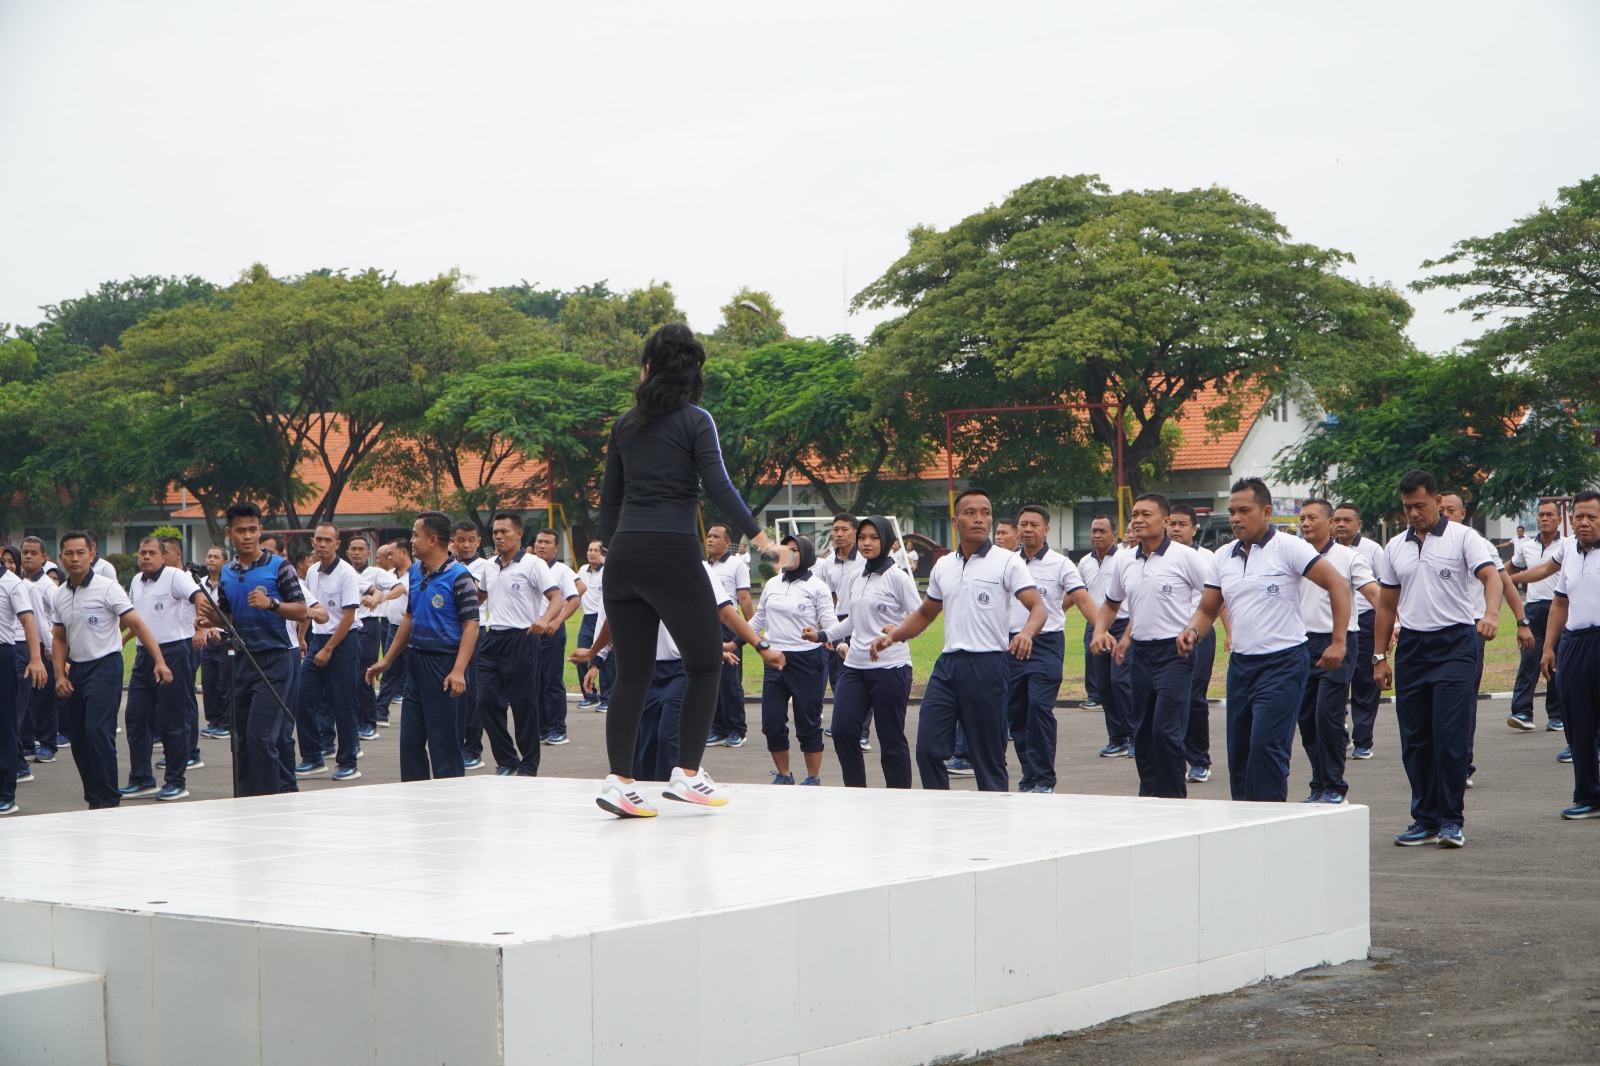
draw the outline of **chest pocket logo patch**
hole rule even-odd
[[[1449,580],[1453,577],[1452,572],[1449,568],[1441,568],[1438,572],[1439,577],[1443,580]]]
[[[1264,587],[1266,594],[1272,596],[1276,596],[1280,594],[1280,587],[1275,583],[1271,583]]]
[[[976,596],[977,602],[982,605],[988,605],[991,601],[989,593],[985,591],[979,591]]]
[[[164,603],[158,601],[153,605],[153,609],[158,612],[164,611],[165,607]]]
[[[430,602],[434,608],[442,608],[444,605],[444,598],[441,593],[435,593],[432,597]]]
[[[1170,596],[1173,591],[1173,586],[1169,583],[1163,583],[1160,587],[1159,591],[1164,596]]]

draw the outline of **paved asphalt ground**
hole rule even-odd
[[[1572,772],[1554,759],[1564,742],[1559,733],[1513,731],[1504,725],[1507,702],[1487,699],[1479,704],[1475,788],[1468,793],[1467,847],[1462,851],[1393,847],[1390,837],[1408,824],[1408,790],[1399,757],[1392,707],[1381,709],[1375,758],[1350,765],[1351,799],[1372,807],[1372,954],[1368,960],[1319,969],[1222,996],[1179,1004],[995,1055],[990,1061],[1007,1066],[1037,1066],[1084,1063],[1600,1063],[1600,820],[1564,823],[1556,813],[1570,801]],[[1062,791],[1132,796],[1137,788],[1132,763],[1095,756],[1104,739],[1100,713],[1063,709],[1058,766]],[[544,773],[597,780],[604,772],[604,715],[572,709],[570,745],[544,749]],[[18,786],[22,815],[82,809],[81,795],[69,748],[52,764],[35,767],[36,781]],[[768,780],[769,760],[758,735],[740,750],[713,749],[705,764],[722,781],[760,785]],[[366,744],[362,781],[336,786],[325,777],[304,782],[304,789],[347,788],[398,780],[397,725]],[[225,797],[231,788],[227,742],[203,741],[206,768],[189,773],[190,803]],[[1227,798],[1226,771],[1220,757],[1212,782],[1191,788],[1196,798]],[[1302,794],[1306,763],[1297,750],[1292,799]],[[1220,751],[1220,708],[1213,704],[1213,749]],[[831,752],[824,767],[824,783],[838,782]],[[874,787],[882,784],[873,756],[867,760]]]

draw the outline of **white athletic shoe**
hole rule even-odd
[[[685,774],[683,769],[674,767],[668,787],[662,794],[665,799],[708,806],[722,806],[728,803],[728,794],[716,784],[703,769],[693,776]]]
[[[595,801],[600,808],[619,817],[628,818],[648,818],[657,816],[658,810],[647,801],[639,791],[636,783],[624,783],[613,773],[606,778]]]

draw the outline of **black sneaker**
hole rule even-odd
[[[1557,718],[1553,718],[1548,721],[1545,731],[1560,732],[1564,730],[1564,720]]]
[[[1420,823],[1414,822],[1403,832],[1394,838],[1394,844],[1401,846],[1415,846],[1438,843],[1440,839],[1439,831],[1428,829]]]

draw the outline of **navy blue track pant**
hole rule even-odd
[[[553,634],[535,636],[538,644],[540,709],[539,729],[542,738],[567,732],[567,695],[564,682],[564,673],[566,662],[566,632],[564,624]]]
[[[1346,656],[1337,668],[1328,671],[1314,665],[1331,643],[1331,634],[1308,634],[1308,654],[1312,664],[1298,714],[1300,738],[1310,764],[1310,793],[1335,792],[1342,796],[1349,792],[1344,775],[1349,735],[1346,728],[1346,713],[1357,642],[1347,633]]]
[[[186,785],[185,770],[192,746],[189,726],[190,692],[185,692],[185,683],[192,691],[193,665],[190,657],[191,645],[186,639],[161,644],[161,653],[173,676],[172,683],[159,685],[154,676],[154,659],[143,647],[137,648],[129,682],[125,712],[129,753],[129,785],[155,786],[151,758],[154,740],[160,736],[165,762],[164,784],[182,788]]]
[[[1034,636],[1031,655],[1026,660],[1008,656],[1008,723],[1009,733],[1019,764],[1019,789],[1026,790],[1039,786],[1055,787],[1056,782],[1055,759],[1058,733],[1055,705],[1062,681],[1065,636],[1063,632],[1042,632]]]
[[[497,767],[510,769],[522,776],[536,776],[540,765],[540,749],[538,696],[540,663],[537,652],[537,636],[522,629],[489,629],[484,632],[477,649],[477,716],[487,737]],[[511,727],[507,723],[507,706],[511,713]]]
[[[687,676],[681,660],[662,660],[656,662],[647,691],[636,743],[633,776],[638,779],[667,781],[680,756],[680,738],[681,704],[687,684]]]
[[[1103,703],[1105,698],[1105,689],[1109,684],[1109,666],[1098,657],[1093,656],[1090,651],[1090,644],[1094,628],[1092,623],[1087,623],[1084,629],[1083,638],[1085,669],[1085,686],[1087,702]]]
[[[271,649],[252,652],[255,662],[261,668],[261,675],[242,654],[235,660],[234,681],[234,732],[241,734],[237,747],[239,764],[235,775],[240,796],[270,795],[294,788],[291,764],[286,782],[282,777],[285,757],[292,765],[293,755],[292,741],[285,746],[291,722],[279,700],[293,708],[298,675],[299,650]]]
[[[231,664],[228,653],[229,642],[225,640],[209,642],[199,654],[199,665],[205,718],[210,728],[231,729],[228,701],[232,683]]]
[[[599,667],[598,688],[598,697],[603,702],[608,702],[614,677],[614,665],[609,655],[602,659],[596,660],[591,664]],[[576,647],[582,649],[591,647],[598,629],[599,613],[583,614],[578,631]],[[590,690],[581,688],[590,664],[576,664],[580,689],[587,695],[592,696],[597,694]]]
[[[1547,624],[1551,601],[1526,602],[1525,611],[1534,640],[1533,648],[1519,650],[1519,665],[1514,684],[1511,706],[1512,713],[1528,718],[1533,716],[1535,690],[1539,680],[1539,666],[1546,637]],[[1545,710],[1547,720],[1564,721],[1558,678],[1552,678],[1547,684]]]
[[[742,737],[747,735],[748,727],[742,684],[743,646],[736,642],[736,653],[741,661],[737,664],[722,663],[717,708],[711,732],[724,737]],[[735,641],[735,634],[726,626],[722,626],[722,638],[724,642]]]
[[[911,665],[862,669],[845,665],[834,685],[833,739],[844,785],[848,787],[866,787],[865,760],[859,744],[859,734],[870,718],[876,723],[881,764],[887,788],[912,788],[911,756],[905,732],[906,711],[912,682]]]
[[[954,754],[956,725],[963,730],[979,791],[1009,791],[1009,782],[1006,761],[1006,718],[1007,652],[945,651],[937,658],[921,703],[915,754],[923,789],[949,789],[949,778],[944,763]]]
[[[74,688],[63,707],[63,730],[70,740],[73,757],[81,779],[85,800],[90,809],[115,807],[119,805],[116,735],[117,714],[121,700],[123,662],[120,650],[95,660],[70,663],[69,678]]]
[[[403,650],[381,678],[376,699],[376,716],[379,721],[388,722],[393,701],[397,699],[403,700],[408,677],[406,662],[407,651]],[[385,621],[383,642],[386,649],[392,644],[398,631],[398,625]]]
[[[1193,666],[1191,659],[1178,654],[1175,640],[1132,641],[1125,664],[1131,672],[1134,711],[1137,721],[1134,757],[1140,780],[1138,795],[1149,797],[1186,798],[1186,738],[1189,720]]]
[[[1132,678],[1127,665],[1116,665],[1113,654],[1090,656],[1088,669],[1098,669],[1102,708],[1106,723],[1108,741],[1113,744],[1125,744],[1132,741],[1137,723],[1133,716]],[[1127,628],[1127,618],[1115,620],[1109,631],[1114,639],[1120,640]]]
[[[1189,718],[1184,742],[1187,761],[1190,766],[1207,768],[1211,767],[1208,690],[1213,676],[1217,641],[1214,627],[1192,649],[1189,657],[1193,667],[1190,693]]]
[[[406,648],[407,677],[400,729],[401,781],[424,780],[465,776],[460,726],[462,719],[461,704],[465,696],[452,696],[445,691],[443,683],[454,667],[456,652],[435,652]]]
[[[375,693],[371,684],[366,681],[366,670],[377,662],[379,657],[383,623],[380,618],[373,616],[354,624],[360,628],[346,637],[357,641],[358,659],[357,663],[356,718],[359,729],[375,728],[377,721],[377,709]]]
[[[1396,712],[1401,741],[1401,755],[1412,790],[1412,821],[1434,831],[1445,823],[1464,824],[1465,781],[1469,775],[1481,641],[1473,625],[1462,624],[1426,632],[1402,629],[1395,656]]]
[[[1595,757],[1600,730],[1600,627],[1561,633],[1557,651],[1557,670],[1564,686],[1562,708],[1567,737],[1573,753],[1574,804],[1600,805],[1600,764]]]
[[[824,749],[821,715],[827,680],[827,658],[833,653],[821,646],[809,651],[785,652],[785,667],[780,671],[768,665],[764,667],[761,710],[762,728],[769,752],[788,751],[790,747],[789,716],[791,702],[793,707],[794,729],[802,753],[821,753]]]
[[[300,734],[301,758],[316,764],[322,764],[325,744],[321,732],[331,726],[336,732],[335,760],[338,769],[355,769],[359,744],[356,708],[360,652],[358,634],[349,633],[332,651],[325,666],[316,665],[315,656],[329,644],[331,634],[310,634],[307,643],[307,654],[301,666],[296,713]]]
[[[1237,800],[1282,802],[1286,800],[1291,751],[1310,662],[1307,646],[1304,642],[1287,649],[1259,655],[1231,654],[1228,670],[1226,732],[1231,798]]]
[[[11,681],[16,669],[16,650],[13,644],[0,644],[0,805],[10,804],[15,801],[18,767],[10,765],[20,759],[18,736],[18,687]],[[53,748],[55,738],[51,736],[50,743]]]
[[[1381,694],[1375,679],[1372,658],[1375,649],[1374,634],[1376,610],[1359,614],[1350,689],[1351,743],[1358,748],[1370,749],[1373,745],[1375,723]]]

